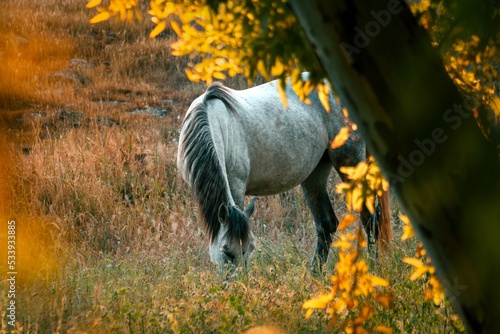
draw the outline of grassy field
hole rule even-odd
[[[258,201],[253,227],[259,242],[248,273],[238,272],[230,279],[223,277],[209,260],[207,238],[198,222],[196,210],[188,188],[179,177],[175,161],[180,122],[191,101],[204,91],[205,85],[191,83],[185,78],[184,69],[189,60],[170,57],[169,44],[172,39],[168,32],[153,41],[147,38],[151,25],[147,22],[139,26],[104,24],[89,26],[88,21],[95,13],[84,8],[84,2],[73,0],[45,0],[23,1],[5,0],[0,5],[0,107],[2,114],[0,141],[1,212],[0,237],[1,274],[0,299],[2,310],[1,332],[90,333],[238,333],[255,326],[273,323],[291,333],[328,333],[327,320],[321,312],[306,320],[300,304],[327,289],[338,256],[332,252],[324,277],[312,276],[308,268],[315,241],[315,233],[311,216],[298,189],[281,196],[263,198]],[[408,280],[411,269],[400,260],[415,253],[417,240],[402,242],[397,203],[393,200],[392,212],[396,239],[389,255],[372,264],[371,272],[391,280],[395,306],[389,310],[381,309],[369,322],[388,326],[398,333],[435,333],[458,332],[462,329],[447,302],[438,307],[425,299],[423,282]],[[7,223],[10,219],[16,221],[16,326],[10,326],[7,308],[10,302],[7,270]],[[342,198],[331,191],[338,215],[345,213]],[[237,88],[245,88],[246,80],[236,77],[225,84]],[[332,186],[338,179],[332,174]]]

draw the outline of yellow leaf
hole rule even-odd
[[[375,299],[377,302],[387,308],[391,308],[393,304],[393,297],[389,295],[377,295]]]
[[[480,64],[481,62],[481,53],[477,53],[475,59],[476,64]]]
[[[362,323],[357,323],[356,325],[355,323],[353,330],[353,334],[368,334],[369,332],[364,328]],[[347,327],[346,329],[346,334],[347,332]]]
[[[309,319],[312,314],[314,311],[315,310],[311,308],[307,310],[305,316],[306,319]]]
[[[166,22],[164,21],[162,21],[158,23],[154,29],[150,32],[149,36],[150,38],[154,38],[166,29]]]
[[[110,12],[108,11],[103,11],[92,18],[89,22],[92,24],[98,23],[101,22],[108,20],[111,16]]]
[[[359,234],[358,243],[359,247],[362,248],[366,247],[368,244],[368,243],[366,239],[363,234]]]
[[[191,82],[199,82],[201,78],[200,75],[189,69],[186,69],[185,71],[188,78]]]
[[[338,318],[336,314],[332,314],[332,316],[329,322],[328,323],[327,328],[331,329],[332,328],[335,326],[338,320]]]
[[[335,303],[334,308],[336,310],[337,314],[341,314],[347,307],[347,305],[345,301],[343,299],[339,298],[340,299],[337,299]]]
[[[302,308],[305,309],[323,309],[327,307],[328,303],[330,303],[333,299],[333,293],[329,293],[331,294],[320,295],[317,297],[313,299],[307,301],[303,303]]]
[[[126,17],[127,10],[126,10],[125,6],[121,6],[119,7],[120,19],[121,21],[125,21]]]
[[[271,70],[271,75],[276,77],[281,75],[284,71],[284,66],[279,59],[276,59],[276,63],[273,66]]]
[[[375,208],[374,203],[375,197],[373,196],[367,196],[365,200],[365,204],[367,209],[368,209],[371,214],[374,214],[375,212]]]
[[[442,291],[438,291],[440,292],[434,292],[433,300],[435,305],[438,306],[442,303],[441,302],[445,299],[445,293]]]
[[[177,35],[177,36],[181,37],[182,34],[181,29],[177,22],[176,23],[173,19],[170,23],[171,26],[174,31]]]
[[[418,258],[424,257],[426,255],[426,251],[421,242],[419,242],[417,246],[417,249],[415,253],[415,257]]]
[[[389,327],[382,325],[378,325],[373,328],[373,330],[376,332],[389,334],[393,333],[393,330]]]
[[[424,266],[424,265],[421,260],[414,258],[405,257],[402,261],[413,266],[417,268],[420,268]]]
[[[429,280],[429,282],[432,288],[431,295],[432,293],[432,298],[435,304],[435,305],[439,305],[445,298],[445,295],[443,287],[441,283],[435,275],[432,275]]]
[[[348,114],[348,110],[344,107],[343,109],[342,107],[342,112],[345,117],[348,118],[349,112]],[[336,102],[339,103],[339,101]]]
[[[330,87],[327,83],[323,83],[318,86],[318,96],[320,100],[321,103],[327,112],[330,112],[331,110],[329,99],[330,93]]]
[[[90,1],[86,4],[86,8],[93,8],[101,4],[102,0],[92,0]]]
[[[280,97],[282,103],[285,109],[288,109],[288,102],[286,93],[285,89],[281,83],[281,79],[278,85],[278,90]]]
[[[374,286],[382,286],[386,287],[389,286],[389,282],[387,280],[377,276],[372,275],[368,275],[369,278],[373,285]]]
[[[356,217],[354,215],[350,214],[346,214],[341,221],[338,227],[339,230],[342,230],[349,226],[354,222],[356,221]]]
[[[339,248],[348,249],[352,247],[352,244],[350,242],[346,241],[338,241],[333,243],[333,247]]]
[[[431,290],[427,289],[424,290],[424,295],[426,300],[433,300],[433,294]]]
[[[349,138],[349,135],[351,131],[350,127],[346,126],[344,127],[343,127],[335,137],[330,144],[330,148],[333,149],[335,149],[342,146]]]
[[[500,118],[500,97],[496,96],[494,97],[492,97],[490,102],[489,105],[490,107],[493,111],[497,117],[498,118]]]
[[[360,311],[360,316],[361,316],[366,320],[368,320],[373,314],[374,313],[372,307],[368,304],[364,304],[366,305],[363,305]]]
[[[412,238],[416,235],[415,234],[411,226],[406,225],[406,226],[403,227],[403,234],[401,238],[402,241]]]
[[[412,281],[417,279],[424,275],[425,274],[429,271],[429,268],[426,266],[421,266],[423,267],[416,268],[412,275],[410,276],[410,280]]]
[[[364,201],[363,190],[361,187],[356,187],[358,188],[353,189],[352,194],[352,205],[354,210],[361,212]]]
[[[367,163],[363,161],[359,163],[358,163],[353,172],[349,176],[350,179],[355,180],[359,180],[366,176],[369,167]]]
[[[259,60],[257,64],[257,68],[260,74],[268,81],[270,81],[270,77],[265,66],[264,62],[261,60]]]
[[[303,89],[304,98],[305,98],[310,94],[314,87],[312,85],[311,81],[308,79],[309,80],[305,81],[302,89]]]
[[[216,79],[224,80],[226,79],[226,75],[224,73],[220,72],[213,72],[213,77]]]
[[[135,7],[134,10],[135,17],[136,17],[138,21],[142,21],[143,19],[142,15],[139,9],[140,8]]]
[[[224,66],[227,62],[225,58],[219,57],[220,58],[216,58],[214,61],[216,65],[220,66]]]
[[[301,76],[293,77],[292,75],[292,88],[294,92],[298,95],[300,100],[303,100],[304,96],[303,95],[303,86],[304,84]]]
[[[401,238],[402,241],[409,239],[415,236],[415,234],[412,226],[408,217],[408,216],[401,214],[400,213],[399,217],[403,222],[405,224],[403,228],[403,234]]]
[[[362,273],[366,273],[368,270],[368,266],[364,260],[362,260],[355,263],[355,268],[356,268],[358,272]]]

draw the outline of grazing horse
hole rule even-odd
[[[206,92],[193,101],[185,116],[180,134],[177,163],[183,178],[191,187],[200,210],[200,217],[210,237],[210,257],[212,262],[220,264],[246,264],[254,247],[254,240],[250,222],[254,201],[243,212],[245,195],[263,196],[282,193],[300,184],[308,206],[313,215],[317,234],[317,243],[312,265],[320,265],[326,262],[332,239],[339,223],[332,206],[327,189],[329,175],[333,166],[345,181],[346,177],[340,170],[340,166],[354,166],[366,159],[366,148],[358,133],[354,132],[343,146],[332,150],[329,144],[347,123],[335,98],[330,96],[331,112],[326,112],[316,93],[309,96],[311,103],[307,104],[301,101],[288,84],[286,88],[288,106],[284,108],[278,92],[278,81],[273,81],[265,84],[244,90],[233,90],[216,82],[209,86]],[[372,214],[365,207],[360,216],[370,241],[378,238],[379,231],[390,229],[390,221],[382,208],[382,219]],[[386,199],[379,203],[389,203]]]

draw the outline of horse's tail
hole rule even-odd
[[[391,223],[390,204],[389,193],[389,189],[384,192],[380,197],[379,195],[379,200],[380,214],[378,227],[379,231],[379,238],[380,250],[385,253],[388,249],[388,246],[391,241],[393,237],[392,227]]]
[[[212,242],[217,236],[221,226],[219,211],[221,204],[229,205],[230,200],[225,175],[225,171],[221,166],[210,130],[207,101],[213,99],[220,99],[228,109],[235,111],[235,100],[230,91],[220,84],[212,84],[207,90],[201,102],[191,107],[184,120],[179,141],[178,158],[178,166],[184,178],[191,187],[196,201],[200,208],[200,217]],[[230,226],[230,230],[234,229],[240,239],[244,239],[250,234],[247,226]],[[244,219],[234,219],[234,215],[244,215],[237,210],[229,210],[234,221],[241,222],[234,224],[244,225]]]

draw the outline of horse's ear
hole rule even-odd
[[[246,214],[248,218],[251,218],[252,214],[253,215],[255,208],[255,203],[257,199],[257,197],[253,197],[249,204],[245,210],[245,214]]]
[[[218,214],[218,218],[220,223],[223,225],[227,223],[227,220],[229,215],[228,208],[226,204],[227,203],[222,203],[219,207]]]

